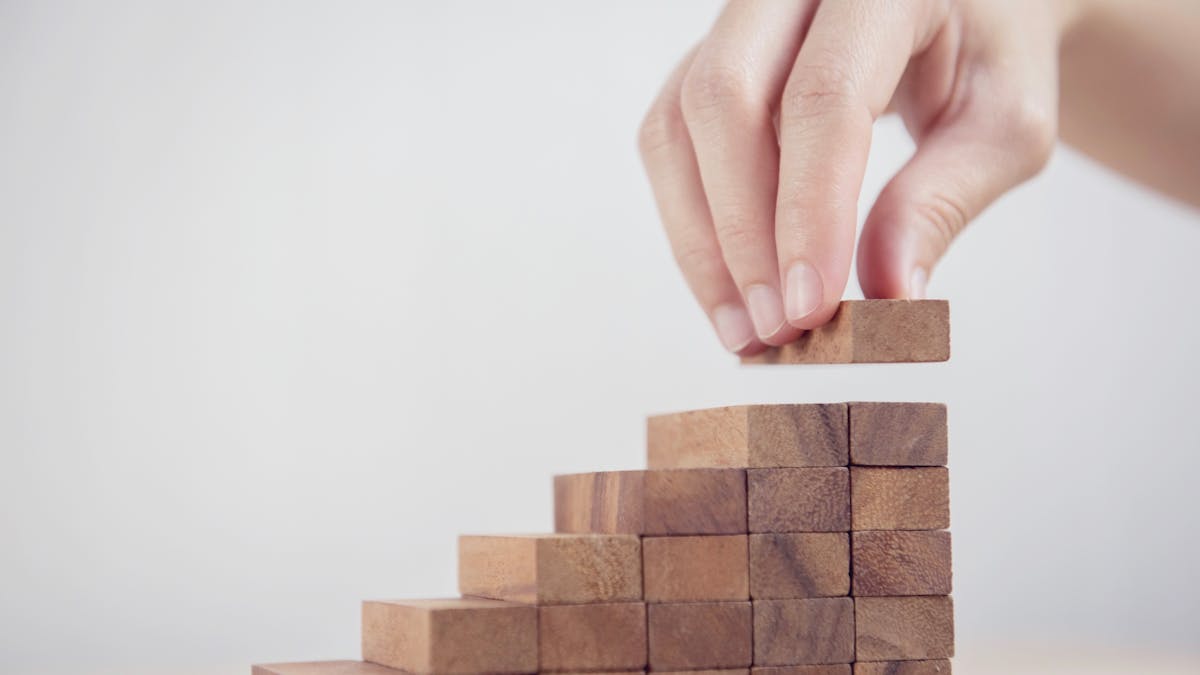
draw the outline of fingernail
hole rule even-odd
[[[731,304],[726,304],[718,307],[713,311],[713,322],[719,338],[725,348],[730,352],[737,353],[746,348],[755,338],[754,329],[747,311],[739,305]]]
[[[928,274],[924,268],[920,267],[915,267],[911,275],[909,289],[909,299],[914,299],[916,300],[925,299],[928,278]]]
[[[778,291],[772,287],[762,284],[757,284],[746,288],[746,299],[750,315],[758,335],[761,339],[768,339],[780,332],[787,325],[783,313],[782,300]]]
[[[823,284],[819,273],[811,266],[804,262],[796,262],[789,268],[786,279],[787,294],[786,299],[786,312],[788,321],[796,321],[801,320],[814,312],[821,306],[823,299]]]

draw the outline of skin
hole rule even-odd
[[[1174,197],[1200,206],[1200,3],[1182,0],[732,0],[707,34],[671,74],[640,128],[639,145],[672,250],[689,285],[727,350],[744,355],[785,343],[830,320],[844,291],[852,260],[858,200],[874,121],[888,112],[898,113],[917,144],[914,155],[889,182],[868,214],[858,246],[858,278],[867,298],[922,298],[931,271],[960,231],[990,203],[1043,168],[1060,136],[1094,158]]]

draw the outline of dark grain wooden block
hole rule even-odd
[[[873,662],[859,662],[854,665],[854,675],[951,675],[951,663],[947,658],[937,660],[903,661]]]
[[[647,659],[646,605],[642,603],[614,603],[606,604],[544,606],[538,608],[539,622],[540,672],[599,671],[631,671],[645,668]]]
[[[623,471],[562,475],[555,477],[555,527],[558,532],[583,533],[619,533],[647,535],[741,534],[747,532],[745,471],[738,469],[681,469],[674,470]]]
[[[449,599],[445,600],[411,600],[365,601],[362,608],[362,634],[363,660],[421,675],[481,675],[499,673],[535,673],[538,666],[538,642],[537,611],[535,607],[494,600],[474,599]]]
[[[755,534],[749,536],[750,591],[752,599],[779,599],[847,596],[850,590],[850,546],[848,534],[837,532],[791,533]]]
[[[851,485],[852,526],[853,530],[927,530],[946,529],[950,526],[949,485],[948,470],[944,467],[901,468],[897,467],[856,467],[850,469]]]
[[[949,596],[922,596],[918,597],[855,597],[856,657],[858,661],[924,660],[952,658],[954,650],[953,602]]]
[[[757,600],[753,602],[754,618],[754,665],[813,665],[851,663],[855,656],[854,601],[849,597],[778,600]]]
[[[947,418],[946,405],[938,403],[901,402],[856,402],[850,404],[850,464],[872,466],[943,466],[947,463],[948,447]]]
[[[721,602],[717,603],[669,603],[648,605],[649,667],[650,671],[669,670],[694,670],[740,668],[750,666],[753,658],[753,620],[750,602]]]
[[[344,660],[345,661],[329,661],[264,664],[252,666],[252,675],[405,675],[401,671],[370,663]]]
[[[721,535],[717,536],[649,537],[642,539],[643,557],[644,597],[647,602],[675,602],[745,600],[749,599],[748,543],[746,535]]]
[[[648,465],[651,469],[668,468],[713,468],[841,466],[848,465],[848,415],[845,403],[829,404],[750,405],[698,410],[650,417],[647,423]]]
[[[864,531],[852,533],[853,596],[893,596],[948,595],[952,586],[951,563],[951,537],[948,531]]]
[[[817,329],[806,331],[797,341],[751,356],[742,357],[743,364],[798,364],[936,362],[949,360],[950,353],[949,304],[943,300],[851,300],[842,302],[831,321]]]
[[[464,595],[532,604],[602,603],[640,600],[642,593],[642,568],[640,539],[631,535],[563,534],[537,535],[464,535],[459,538],[459,591]]]
[[[747,489],[750,531],[755,533],[812,532],[848,531],[850,527],[850,500],[849,471],[844,467],[811,468],[752,469],[748,471]]]

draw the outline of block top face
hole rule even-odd
[[[689,411],[650,417],[647,423],[647,446],[648,464],[651,469],[686,468],[715,468],[845,466],[848,462],[848,408],[844,403],[818,404],[746,405]]]
[[[794,342],[740,359],[745,364],[817,364],[934,362],[947,361],[950,356],[949,306],[946,300],[850,300],[841,302],[835,315],[827,324],[806,332]]]

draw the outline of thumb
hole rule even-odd
[[[869,298],[919,299],[925,297],[925,285],[934,267],[966,225],[1000,195],[1037,173],[1045,165],[1053,149],[1056,131],[1053,119],[1034,105],[1009,106],[1009,111],[988,110],[977,100],[947,125],[936,128],[922,138],[914,155],[882,191],[865,222],[858,249],[858,275],[864,294]]]

